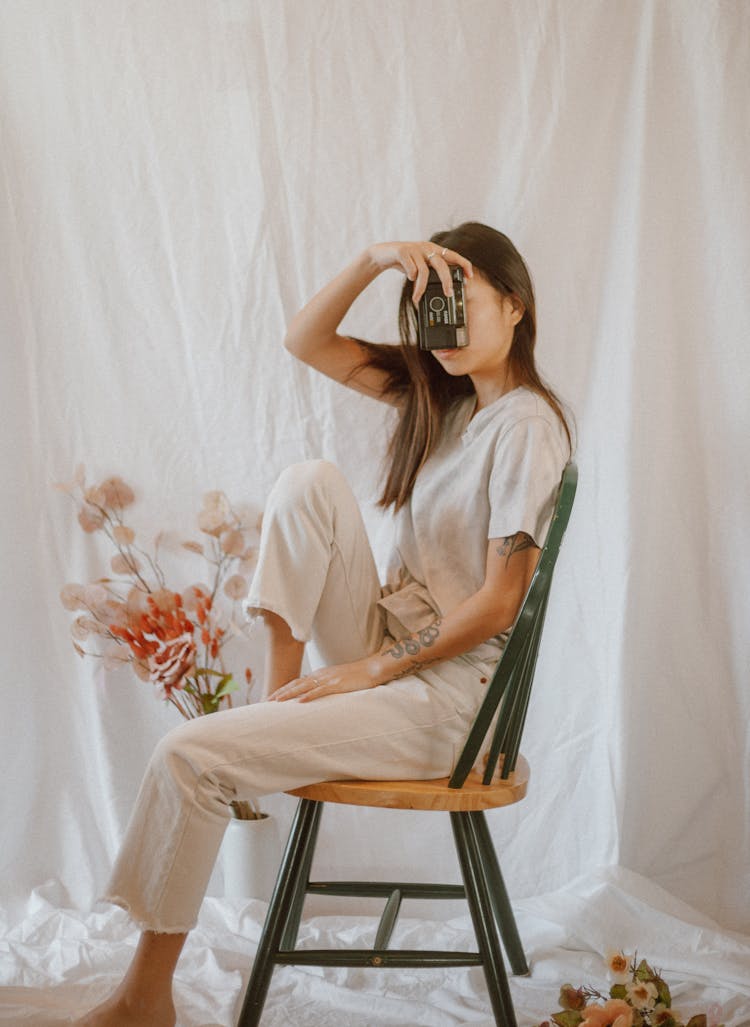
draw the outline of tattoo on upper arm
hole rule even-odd
[[[439,636],[439,628],[442,620],[438,619],[430,625],[399,641],[386,651],[395,659],[400,659],[407,655],[414,657],[418,655],[423,649],[431,647]],[[411,661],[416,666],[425,666],[425,661]]]
[[[496,547],[496,551],[499,556],[506,558],[506,568],[510,559],[513,554],[530,548],[538,548],[532,538],[526,532],[519,532],[514,535],[505,537],[500,546]]]

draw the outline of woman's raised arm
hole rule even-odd
[[[436,244],[425,242],[392,242],[375,244],[365,250],[306,304],[289,324],[283,345],[296,357],[329,377],[365,394],[387,402],[396,402],[396,397],[387,391],[389,377],[387,372],[367,365],[367,353],[356,340],[339,334],[338,327],[354,301],[377,276],[389,267],[399,269],[414,283],[414,300],[416,304],[424,291],[431,265],[439,273],[447,293],[452,289],[449,264],[460,264],[471,275],[471,263],[449,249],[440,252]]]

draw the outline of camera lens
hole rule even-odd
[[[441,296],[435,296],[430,299],[429,304],[429,309],[435,312],[439,312],[445,309],[445,299]]]

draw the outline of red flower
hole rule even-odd
[[[137,660],[148,668],[150,679],[162,689],[164,696],[168,698],[172,690],[182,688],[186,677],[193,672],[195,665],[194,625],[184,613],[179,595],[162,592],[157,599],[151,596],[147,598],[148,612],[135,612],[128,620],[127,626],[109,625],[112,633],[127,643]]]

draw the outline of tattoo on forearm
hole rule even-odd
[[[396,680],[407,676],[440,661],[436,658],[432,659],[420,659],[411,660],[407,666],[393,675],[390,680]]]
[[[514,535],[510,536],[504,538],[501,545],[496,548],[496,551],[499,556],[506,558],[506,568],[510,559],[513,554],[530,548],[537,548],[533,539],[526,532],[519,532]]]
[[[430,625],[397,642],[394,646],[386,651],[395,659],[400,659],[407,655],[415,657],[425,648],[431,647],[439,636],[440,618]],[[416,661],[417,666],[425,666],[424,661]],[[405,672],[411,673],[411,669]]]

